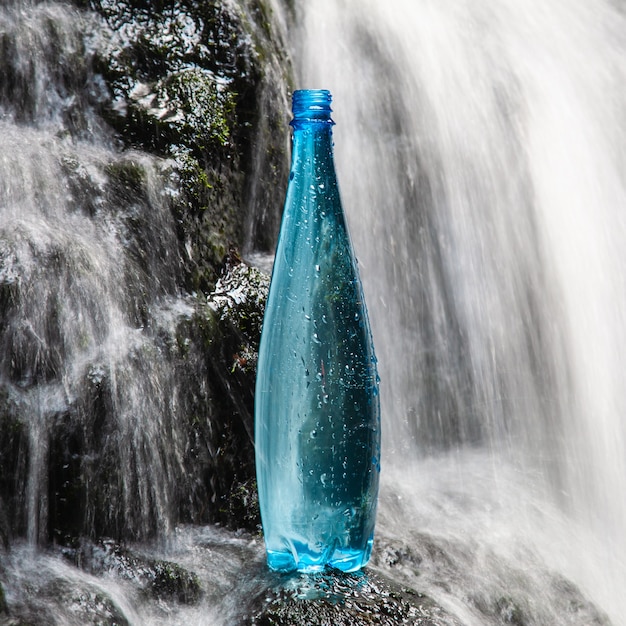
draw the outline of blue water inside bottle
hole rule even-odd
[[[334,165],[329,91],[295,91],[294,104],[292,166],[260,343],[255,398],[255,437],[257,478],[263,528],[269,567],[275,570],[318,571],[330,566],[344,571],[355,571],[369,561],[375,524],[380,466],[380,408],[377,369],[368,317],[358,271],[340,199]]]

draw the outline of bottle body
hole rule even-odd
[[[276,570],[318,571],[328,566],[347,571],[357,570],[369,560],[374,533],[380,465],[380,409],[376,363],[362,290],[341,204],[333,162],[330,112],[317,111],[299,120],[296,98],[308,96],[310,92],[295,92],[292,168],[267,304],[259,353],[255,399],[255,435],[257,478],[261,511],[269,567]]]

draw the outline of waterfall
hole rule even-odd
[[[590,624],[621,624],[626,610],[626,425],[625,420],[626,293],[622,261],[626,240],[626,94],[626,14],[621,0],[231,0],[216,3],[176,0],[157,3],[68,0],[7,0],[0,12],[0,619],[49,624],[235,624],[276,582],[265,570],[263,547],[250,509],[253,450],[250,436],[255,332],[267,278],[242,263],[229,244],[266,270],[275,240],[288,170],[288,91],[292,86],[333,91],[337,172],[369,309],[380,370],[383,413],[382,487],[371,571],[428,596],[467,626]],[[246,528],[228,528],[232,506],[249,515]]]
[[[6,404],[27,435],[14,453],[25,469],[14,477],[24,491],[7,505],[18,529],[24,526],[31,542],[43,541],[54,528],[57,507],[73,496],[78,528],[122,529],[141,536],[156,526],[167,528],[174,506],[170,484],[183,471],[176,447],[162,441],[163,430],[173,429],[176,399],[169,372],[157,361],[148,364],[140,355],[160,348],[154,334],[160,308],[177,307],[176,279],[180,273],[174,227],[168,195],[166,167],[141,153],[118,154],[96,110],[99,85],[90,70],[82,34],[94,26],[89,17],[61,4],[40,3],[24,7],[17,5],[0,9],[0,31],[3,35],[3,92],[0,98],[2,149],[0,160],[0,249],[4,320],[0,338],[3,354],[1,376]],[[72,460],[83,444],[95,457],[80,460],[83,494],[64,493],[64,483],[70,479]],[[67,475],[50,475],[51,455],[67,456]],[[49,449],[53,431],[66,431],[67,450]],[[110,520],[98,516],[93,503],[100,498],[110,499]],[[146,480],[149,472],[158,479]]]
[[[512,529],[528,525],[522,535],[529,544],[549,530],[548,559],[559,560],[557,544],[568,553],[566,570],[623,622],[626,561],[626,431],[625,410],[626,299],[624,295],[626,97],[622,87],[626,73],[626,16],[621,2],[557,0],[548,4],[532,0],[446,1],[368,0],[358,3],[315,0],[300,5],[300,29],[294,37],[302,86],[329,88],[334,92],[338,173],[369,305],[380,364],[385,426],[384,450],[390,491],[397,479],[406,498],[417,500],[395,528],[422,518],[424,482],[471,494],[509,512]],[[415,473],[407,474],[408,459],[416,459]],[[398,458],[403,470],[401,479],[393,472]],[[553,520],[540,522],[536,510]]]

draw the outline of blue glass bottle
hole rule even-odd
[[[293,142],[291,171],[260,343],[255,398],[255,440],[257,477],[261,514],[269,568],[281,571],[319,571],[328,566],[345,571],[356,571],[368,561],[372,549],[380,470],[380,408],[376,362],[362,289],[340,199],[334,166],[330,93],[325,90],[304,90],[293,93]]]

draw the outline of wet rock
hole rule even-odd
[[[0,244],[0,317],[3,321],[0,414],[0,544],[25,535],[39,544],[73,545],[78,538],[146,539],[167,531],[178,522],[200,524],[217,522],[230,528],[255,530],[258,524],[252,439],[254,375],[267,278],[241,262],[229,249],[260,244],[270,248],[276,232],[288,170],[288,58],[266,2],[247,0],[238,3],[190,0],[140,1],[74,0],[76,8],[36,6],[51,34],[34,56],[45,64],[47,47],[54,48],[51,65],[60,60],[59,85],[54,86],[54,71],[46,66],[44,74],[59,94],[75,103],[80,119],[69,111],[54,122],[62,127],[59,136],[89,137],[98,148],[87,152],[69,141],[53,148],[53,170],[63,192],[58,207],[85,219],[100,240],[114,240],[115,278],[112,285],[90,253],[93,245],[41,245],[32,237],[3,234]],[[0,91],[3,104],[23,96],[32,81],[17,75]],[[112,299],[116,308],[113,325],[104,307]],[[186,311],[166,310],[172,300]],[[146,484],[146,466],[154,473]]]
[[[23,422],[19,417],[13,402],[9,400],[7,392],[2,391],[0,395],[0,543],[6,547],[12,535],[25,529],[25,523],[22,504],[25,485],[24,478],[28,461],[28,436]]]
[[[50,540],[69,546],[79,537],[139,539],[155,535],[169,522],[199,523],[218,522],[230,528],[256,530],[260,520],[254,479],[253,412],[256,356],[269,277],[244,263],[234,251],[226,259],[215,291],[206,299],[191,297],[159,312],[137,317],[147,328],[136,334],[137,344],[126,346],[116,359],[87,362],[72,383],[71,397],[64,392],[68,389],[52,376],[43,392],[32,386],[27,377],[15,374],[15,385],[4,388],[0,397],[0,542],[7,543],[10,537],[30,535],[42,544]],[[141,439],[120,436],[119,411],[140,391],[152,390],[152,396],[133,409],[142,411],[151,401],[168,435],[150,443],[151,450],[171,481],[165,518],[158,518],[152,494],[144,499],[145,507],[138,506],[143,487],[136,472],[127,471],[119,459],[143,453]],[[42,443],[38,480],[40,491],[36,510],[26,507],[32,442],[29,436],[31,413],[25,412],[24,406],[38,407],[45,396],[45,428],[37,437]],[[130,166],[117,169],[114,178],[140,184],[145,172]],[[56,339],[48,337],[45,351],[56,352]],[[167,400],[176,393],[175,405]]]
[[[20,589],[10,606],[5,608],[5,616],[0,622],[4,626],[48,626],[52,624],[61,624],[69,626],[80,626],[91,624],[101,626],[129,626],[129,622],[121,610],[109,595],[101,589],[79,580],[70,581],[60,578],[53,578],[40,585],[35,581],[24,589]]]
[[[6,602],[5,596],[4,589],[1,583],[0,584],[0,615],[6,614],[8,612],[8,608]]]
[[[63,550],[66,559],[92,574],[100,576],[106,573],[112,573],[124,580],[133,581],[150,600],[166,600],[188,605],[197,603],[201,596],[200,582],[196,574],[187,570],[178,564],[167,560],[148,558],[134,552],[111,540],[102,540],[95,543],[83,542],[80,548]]]
[[[256,478],[249,478],[248,480],[234,485],[230,491],[224,499],[225,503],[220,512],[224,525],[228,528],[237,530],[260,531],[261,527],[261,523]]]
[[[338,572],[327,572],[323,574],[281,577],[273,588],[258,597],[250,615],[242,621],[247,626],[288,626],[294,624],[305,624],[312,626],[397,626],[405,625],[424,626],[463,626],[461,622],[447,612],[430,598],[413,590],[399,585],[377,573],[366,570],[356,574],[345,574]]]
[[[111,96],[101,102],[102,115],[118,132],[121,143],[172,159],[177,179],[173,209],[177,215],[181,252],[186,258],[186,285],[189,290],[211,292],[221,261],[231,245],[241,248],[247,243],[270,249],[276,236],[288,174],[288,112],[287,95],[291,71],[284,41],[264,1],[248,0],[237,3],[190,0],[162,0],[156,5],[152,2],[110,2],[106,0],[75,1],[94,10],[101,18],[100,34],[92,40],[96,66]]]
[[[214,392],[215,410],[225,417],[212,423],[212,440],[220,446],[215,455],[205,460],[211,468],[214,493],[218,495],[211,521],[223,524],[229,528],[256,531],[260,521],[256,489],[254,459],[254,393],[257,356],[265,303],[269,286],[269,276],[243,262],[237,253],[231,250],[226,259],[215,289],[207,299],[207,304],[192,321],[192,332],[198,332],[194,340],[204,346],[206,365]]]
[[[425,590],[438,597],[459,599],[483,626],[529,626],[539,624],[565,624],[580,626],[611,626],[611,620],[571,582],[555,572],[548,570],[543,562],[529,549],[524,549],[524,567],[519,567],[519,560],[498,554],[495,550],[476,543],[470,538],[453,540],[415,531],[410,533],[411,544],[403,543],[379,533],[370,566],[409,586]],[[486,572],[484,576],[475,576],[478,571]]]
[[[2,38],[2,80],[0,84],[0,106],[4,116],[12,117],[21,124],[54,126],[61,136],[68,134],[83,138],[89,136],[92,130],[90,121],[85,113],[92,95],[84,86],[89,82],[90,57],[85,48],[85,42],[75,29],[68,27],[68,22],[81,23],[83,28],[90,29],[96,27],[88,15],[68,10],[60,3],[42,3],[33,3],[26,12],[0,15]],[[32,46],[35,41],[46,49],[46,54],[33,54]],[[18,28],[6,27],[11,18],[19,24]],[[12,3],[5,0],[2,4],[3,9]]]
[[[239,410],[244,419],[247,430],[252,440],[253,432],[253,412],[256,366],[265,305],[269,288],[269,276],[257,269],[246,264],[233,252],[227,257],[222,274],[214,290],[207,299],[208,309],[206,318],[210,320],[211,328],[206,340],[214,375],[221,381],[224,393]]]

